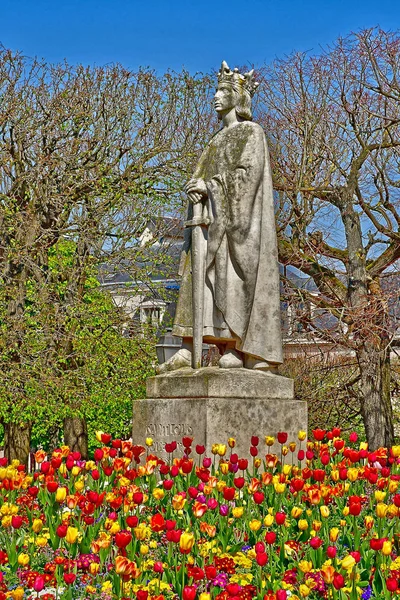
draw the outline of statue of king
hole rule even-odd
[[[236,68],[232,71],[224,61],[218,74],[218,86],[214,99],[215,108],[223,127],[214,135],[202,154],[192,178],[184,187],[189,199],[188,218],[180,272],[182,279],[172,334],[183,338],[182,348],[167,362],[159,366],[160,373],[193,365],[193,346],[196,321],[200,329],[200,342],[215,344],[220,350],[219,366],[224,369],[241,367],[275,372],[282,360],[279,272],[272,181],[267,143],[262,127],[252,121],[251,99],[257,88],[253,71],[242,74]],[[202,266],[194,268],[194,256],[202,262]],[[195,239],[195,228],[202,231]]]

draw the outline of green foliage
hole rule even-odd
[[[103,429],[117,437],[129,438],[133,399],[145,394],[145,380],[152,372],[155,359],[155,338],[152,329],[128,337],[126,330],[127,317],[113,302],[111,296],[101,290],[97,281],[95,264],[88,263],[83,280],[83,291],[80,301],[69,297],[70,274],[74,269],[77,258],[75,242],[62,240],[49,251],[46,295],[30,279],[26,285],[26,302],[19,324],[24,334],[18,347],[18,360],[13,360],[12,348],[6,346],[0,336],[0,362],[3,373],[0,389],[0,413],[4,422],[33,421],[32,443],[34,447],[41,446],[46,448],[61,441],[58,433],[62,428],[62,421],[66,416],[78,415],[87,419],[89,432],[89,448],[95,447],[95,429]]]

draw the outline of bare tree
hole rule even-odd
[[[292,265],[313,278],[320,294],[301,293],[311,304],[335,317],[336,328],[318,330],[320,334],[355,351],[359,372],[356,378],[361,392],[361,407],[367,438],[371,448],[394,443],[390,394],[390,348],[395,326],[391,317],[390,300],[382,282],[398,264],[400,256],[399,172],[400,160],[400,36],[378,30],[369,30],[338,41],[333,47],[317,56],[296,54],[263,70],[265,82],[261,110],[271,146],[280,225],[279,239],[280,259],[284,264]]]
[[[89,274],[94,266],[105,262],[125,264],[133,279],[149,277],[145,245],[140,246],[137,241],[146,223],[157,214],[174,213],[179,203],[179,185],[213,126],[209,102],[210,87],[207,78],[171,73],[158,77],[151,71],[131,72],[118,65],[101,68],[72,67],[68,64],[48,65],[2,48],[0,52],[0,277],[1,313],[0,358],[1,368],[0,409],[5,431],[8,457],[26,458],[29,447],[29,432],[35,409],[29,399],[42,373],[52,373],[53,381],[58,378],[51,365],[72,374],[77,367],[74,345],[80,320],[70,318],[85,300]],[[64,240],[73,242],[73,249],[62,272],[50,266],[52,251]],[[80,408],[63,393],[62,403],[70,402],[71,420]],[[60,407],[60,398],[54,401],[54,411]]]

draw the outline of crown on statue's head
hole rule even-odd
[[[218,81],[219,85],[224,84],[230,85],[238,90],[243,89],[249,93],[250,97],[253,96],[259,85],[259,83],[254,80],[254,69],[242,75],[236,67],[233,72],[224,60],[218,73]]]

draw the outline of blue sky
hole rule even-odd
[[[179,70],[184,66],[191,71],[208,71],[219,66],[223,58],[231,65],[258,65],[296,50],[317,52],[319,48],[353,31],[378,25],[385,29],[400,30],[400,13],[399,0],[280,0],[185,0],[0,0],[0,42],[6,47],[53,62],[66,59],[70,62],[101,65],[116,61],[134,70],[141,66],[150,66],[161,72],[169,68]]]

